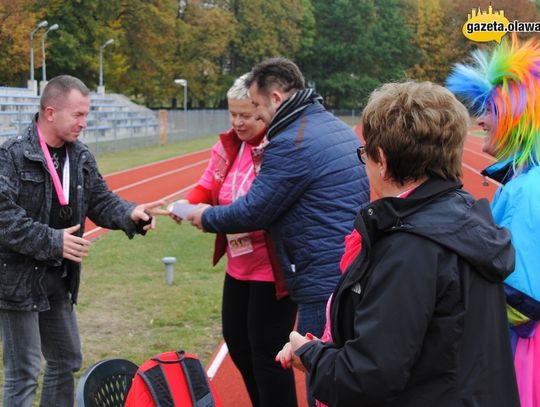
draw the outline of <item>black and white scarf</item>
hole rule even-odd
[[[297,119],[306,108],[312,104],[317,102],[322,103],[324,99],[312,89],[308,88],[297,92],[288,98],[277,110],[269,125],[269,128],[267,132],[267,137],[269,141],[272,138],[282,130]]]

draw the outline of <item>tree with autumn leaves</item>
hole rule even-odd
[[[9,85],[26,86],[26,81],[29,77],[29,34],[34,27],[41,18],[39,13],[30,11],[34,1],[30,0],[21,0],[17,1],[7,0],[0,0],[0,85]]]
[[[50,33],[47,39],[47,77],[65,73],[79,77],[93,89],[97,86],[99,71],[98,48],[111,37],[115,42],[104,51],[104,71],[107,90],[124,94],[136,101],[151,107],[170,107],[174,99],[182,98],[182,90],[173,80],[180,77],[188,81],[190,108],[224,107],[227,90],[234,78],[244,73],[263,58],[281,55],[295,60],[310,81],[325,98],[327,105],[334,108],[357,108],[362,106],[370,92],[381,83],[409,78],[442,82],[453,63],[464,58],[472,48],[486,46],[469,41],[461,35],[461,28],[470,10],[476,7],[487,8],[489,1],[477,0],[154,0],[0,0],[0,86],[25,86],[29,76],[29,32],[43,19],[60,26],[58,30]],[[507,16],[520,21],[540,21],[538,1],[520,0],[496,0],[494,9],[504,9]],[[35,79],[41,80],[39,42],[44,29],[35,35]]]
[[[411,0],[413,14],[410,16],[414,33],[414,44],[419,52],[418,58],[413,65],[407,71],[407,77],[415,78],[443,83],[454,63],[465,59],[475,47],[491,47],[493,44],[481,44],[470,41],[461,34],[462,27],[471,11],[478,8],[485,11],[491,3],[495,10],[504,10],[506,16],[511,20],[528,21],[540,21],[540,14],[534,1],[526,0]],[[525,38],[533,34],[519,33],[520,37]]]

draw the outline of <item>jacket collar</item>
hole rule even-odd
[[[495,163],[484,169],[481,173],[484,176],[486,176],[502,184],[506,184],[512,178],[514,174],[513,167],[513,157],[511,157],[506,160],[500,161]]]
[[[34,161],[40,161],[45,163],[45,158],[42,151],[37,130],[37,120],[39,115],[40,114],[36,113],[32,120],[32,123],[20,137],[27,139],[29,147],[24,153],[27,158]],[[83,151],[86,151],[88,148],[81,142],[77,140],[75,143],[66,143],[69,149],[70,157],[74,158]]]
[[[383,234],[389,230],[402,227],[403,225],[403,219],[419,210],[440,196],[452,190],[460,189],[462,185],[461,181],[444,180],[437,178],[431,178],[416,188],[410,195],[405,198],[389,197],[382,198],[370,203],[362,208],[355,222],[355,227],[363,237],[367,237],[368,239],[363,238],[363,244],[369,246]]]
[[[31,125],[27,129],[25,133],[20,138],[26,138],[28,142],[29,148],[26,149],[24,153],[26,157],[32,160],[46,162],[42,152],[37,131],[37,126],[38,112],[33,117]]]
[[[242,142],[237,135],[233,127],[227,131],[219,134],[219,137],[224,149],[226,156],[230,163],[232,163],[238,153],[240,146]],[[262,141],[266,132],[266,126],[261,132],[255,139],[259,141],[255,145],[248,143],[249,147],[257,147]]]

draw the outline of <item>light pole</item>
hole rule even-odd
[[[46,76],[46,61],[45,46],[45,42],[48,32],[51,31],[57,30],[60,26],[57,24],[53,24],[55,25],[50,26],[47,30],[42,36],[41,40],[42,60],[42,85],[41,92],[42,92],[47,81]]]
[[[115,41],[113,39],[109,39],[100,47],[99,54],[99,79],[98,92],[99,94],[103,94],[105,93],[105,89],[103,83],[103,52],[104,48],[113,43]]]
[[[175,79],[174,81],[175,83],[184,87],[184,112],[187,112],[187,80],[185,79]]]
[[[28,88],[32,90],[37,94],[37,86],[34,77],[34,56],[33,37],[36,32],[41,28],[47,27],[48,23],[46,20],[43,20],[31,31],[29,35],[30,49],[30,79],[28,83]]]

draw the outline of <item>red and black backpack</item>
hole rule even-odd
[[[149,359],[140,366],[135,375],[126,400],[125,407],[222,407],[218,400],[199,359],[196,355],[186,353],[182,351],[177,352],[165,352]]]

